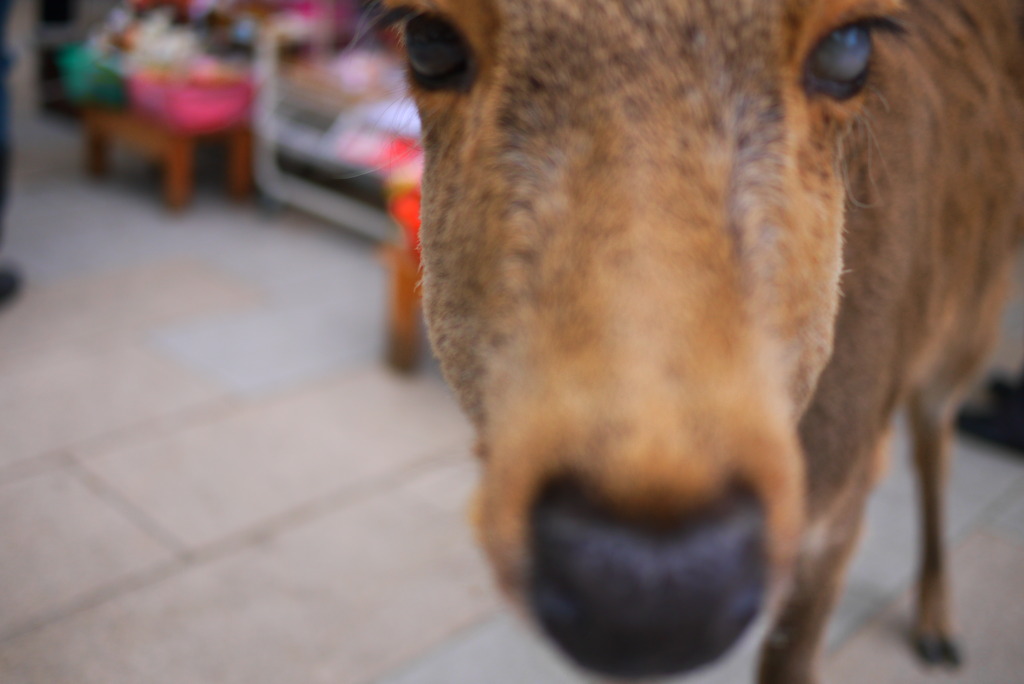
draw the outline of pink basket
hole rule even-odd
[[[191,133],[208,133],[227,128],[247,120],[253,96],[253,88],[250,82],[241,82],[225,84],[200,84],[161,79],[143,74],[130,76],[129,89],[132,105],[139,111],[162,122],[175,130]]]

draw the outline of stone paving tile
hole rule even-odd
[[[0,680],[8,684],[179,684],[186,682],[226,684],[364,684],[419,655],[494,612],[495,600],[490,580],[460,518],[409,498],[399,487],[299,527],[266,542],[184,572],[0,645]]]
[[[1015,274],[1015,284],[1011,291],[1011,298],[1005,310],[1002,322],[1002,329],[993,352],[990,364],[995,371],[1013,377],[1020,373],[1024,359],[1022,355],[1022,340],[1024,340],[1024,248],[1018,256]]]
[[[912,578],[916,570],[919,538],[917,495],[904,439],[897,439],[889,474],[876,490],[868,507],[865,531],[849,572],[849,584],[867,592],[873,591],[883,596],[897,590]],[[947,512],[948,518],[947,537],[955,541],[981,522],[986,511],[1022,481],[1024,471],[1021,462],[967,440],[955,440]]]
[[[382,369],[371,369],[272,399],[252,403],[244,409],[187,425],[170,432],[84,456],[83,466],[149,514],[176,537],[192,547],[207,545],[234,533],[242,532],[314,499],[393,474],[411,465],[470,444],[470,429],[444,386],[434,378],[402,378]]]
[[[346,307],[339,302],[326,301],[310,305],[264,309],[176,327],[154,336],[154,344],[163,352],[239,394],[257,394],[281,390],[349,368],[383,363],[385,344],[385,299],[381,295],[359,305]]]
[[[356,364],[377,365],[384,361],[388,299],[386,271],[371,247],[339,233],[316,234],[299,228],[275,231],[265,247],[241,251],[204,244],[202,256],[223,270],[258,285],[270,301],[264,311],[225,317],[215,324],[182,325],[161,331],[157,339],[161,347],[181,359],[214,368],[232,387],[248,393],[294,384],[314,374],[340,370]],[[253,354],[244,362],[229,356],[230,342],[243,337]]]
[[[20,460],[4,465],[0,465],[0,484],[7,483],[41,474],[67,465],[67,454],[59,451],[54,451],[41,456]]]
[[[81,183],[81,136],[76,125],[50,117],[39,116],[36,112],[30,111],[14,117],[13,135],[14,151],[11,175],[13,190],[18,191],[24,187],[44,183],[52,183],[56,177],[67,178],[73,177]],[[25,44],[25,50],[19,54],[18,63],[22,62],[22,57],[30,57],[35,51],[33,46]],[[36,28],[31,24],[21,35],[32,34]],[[12,28],[8,30],[11,36],[16,36],[20,33]],[[19,102],[15,96],[15,106]]]
[[[23,295],[0,316],[0,336],[3,351],[0,355],[0,373],[7,366],[21,361],[9,359],[11,354],[44,346],[67,345],[79,340],[107,336],[120,332],[138,332],[154,326],[169,325],[176,322],[251,308],[261,301],[253,289],[199,262],[188,260],[171,260],[143,265],[120,271],[45,286],[27,287]]]
[[[374,684],[472,684],[480,681],[489,684],[579,684],[584,680],[569,667],[534,635],[508,615],[502,615],[462,634],[413,665],[380,680]]]
[[[863,626],[866,622],[891,601],[891,593],[872,586],[865,586],[855,583],[847,583],[841,597],[830,618],[827,629],[825,643],[828,651],[839,647]]]
[[[213,205],[191,221],[198,227],[189,230],[182,240],[183,250],[216,265],[226,272],[256,284],[274,300],[280,302],[349,302],[352,298],[366,300],[383,287],[384,272],[373,245],[354,235],[291,210],[272,220],[250,209],[241,211],[234,207]],[[239,249],[239,240],[244,240],[245,249]]]
[[[965,647],[966,665],[961,671],[952,673],[932,670],[919,665],[908,646],[907,635],[911,617],[911,592],[897,601],[831,658],[825,669],[829,684],[924,684],[946,682],[965,684],[1013,684],[1024,680],[1024,651],[1021,647],[1021,636],[1024,632],[1024,604],[1021,579],[1024,575],[1024,545],[984,533],[978,533],[971,536],[952,556],[951,570],[953,578],[954,612],[959,634]]]
[[[93,341],[72,346],[55,347],[20,356],[19,362],[6,364],[0,371],[0,433],[3,445],[0,449],[0,468],[56,450],[68,448],[87,440],[215,400],[224,393],[214,384],[134,343],[119,341]]]
[[[52,614],[75,600],[101,589],[114,586],[128,576],[172,559],[172,554],[79,481],[66,468],[0,485],[0,638],[35,620]]]
[[[374,684],[592,684],[597,680],[575,668],[530,628],[508,614],[503,614],[456,637],[423,658],[378,680]],[[685,677],[674,679],[664,684],[738,684],[752,682],[758,643],[755,638],[746,640],[720,664]]]
[[[79,278],[161,259],[188,259],[210,265],[237,280],[246,282],[277,301],[296,303],[325,302],[354,297],[370,300],[383,286],[384,274],[372,244],[343,230],[291,210],[271,219],[252,205],[237,205],[219,197],[200,197],[191,209],[179,215],[165,213],[154,199],[144,194],[123,196],[102,184],[82,184],[80,177],[60,180],[57,187],[29,188],[15,195],[9,214],[5,248],[16,256],[34,285],[43,285],[71,278]],[[49,201],[56,192],[77,208],[74,226],[68,224],[66,207]]]
[[[8,217],[5,246],[27,272],[29,285],[39,286],[74,278],[88,277],[107,271],[121,270],[144,263],[170,258],[201,260],[201,255],[192,253],[186,248],[202,238],[202,233],[212,230],[234,234],[236,244],[250,237],[244,211],[229,219],[230,204],[213,213],[220,221],[197,221],[197,215],[168,213],[148,194],[123,195],[100,183],[84,183],[76,168],[74,177],[57,179],[45,185],[25,188],[14,194]],[[75,206],[74,218],[69,221],[68,206]],[[62,197],[62,202],[53,202],[55,196]]]
[[[412,483],[406,489],[409,495],[419,501],[456,515],[465,516],[468,524],[468,507],[479,478],[479,465],[467,448],[464,454],[457,452],[457,459],[445,467],[436,469]]]
[[[995,511],[990,524],[996,531],[1009,536],[1014,536],[1024,544],[1024,479],[1000,508]]]

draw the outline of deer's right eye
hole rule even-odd
[[[807,63],[805,85],[809,91],[820,92],[840,100],[849,98],[859,92],[865,82],[872,53],[872,40],[870,27],[862,24],[854,24],[834,31],[823,39],[814,50]]]
[[[410,70],[414,81],[423,88],[430,90],[441,90],[446,89],[464,91],[471,85],[473,68],[470,50],[461,36],[449,23],[435,16],[422,13],[409,19],[405,26],[405,40]]]

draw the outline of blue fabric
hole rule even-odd
[[[14,0],[0,0],[0,147],[7,149],[9,145],[9,112],[8,89],[8,74],[12,59],[8,51],[7,38],[7,27],[10,10]],[[5,169],[0,171],[5,174]]]
[[[5,213],[7,200],[8,180],[10,153],[10,126],[8,82],[8,74],[12,60],[8,50],[7,41],[7,28],[10,9],[14,0],[0,0],[0,243],[2,243],[4,228],[6,222]]]

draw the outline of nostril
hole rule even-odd
[[[534,508],[532,524],[533,542],[532,608],[544,629],[579,664],[607,674],[622,676],[651,676],[673,674],[697,667],[718,657],[735,642],[759,610],[763,597],[765,569],[762,510],[757,498],[740,489],[699,510],[691,511],[668,523],[646,524],[622,519],[572,483],[561,482],[545,490]]]
[[[573,598],[565,588],[551,582],[544,582],[535,588],[534,602],[536,611],[548,622],[561,625],[581,624],[584,616],[579,602]]]

